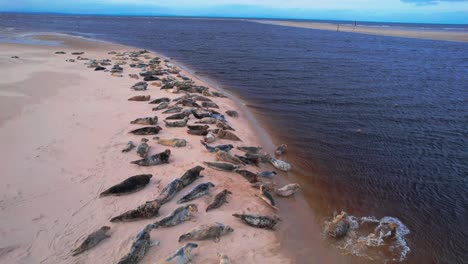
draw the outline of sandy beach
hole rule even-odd
[[[122,223],[110,223],[109,219],[155,198],[166,184],[204,161],[215,161],[215,156],[204,149],[199,141],[203,137],[188,135],[185,128],[166,128],[162,120],[165,115],[150,110],[156,105],[126,100],[133,95],[150,95],[152,99],[163,97],[175,98],[182,95],[170,93],[150,85],[147,91],[134,91],[129,88],[138,81],[127,76],[131,73],[138,74],[139,70],[124,65],[123,77],[114,77],[109,73],[86,68],[83,61],[67,62],[72,51],[84,51],[82,57],[101,59],[115,57],[107,54],[110,50],[118,52],[130,51],[128,47],[57,36],[45,38],[63,41],[65,46],[55,47],[12,44],[0,44],[1,89],[0,144],[4,147],[1,156],[2,177],[0,205],[0,263],[115,263],[128,252],[135,235],[147,225],[161,218]],[[217,251],[227,254],[234,263],[291,263],[280,251],[281,246],[274,231],[251,228],[230,215],[234,213],[254,213],[272,215],[277,214],[255,195],[257,191],[237,173],[220,172],[204,166],[204,177],[181,191],[175,198],[160,209],[160,216],[165,216],[178,207],[176,201],[200,183],[211,181],[217,186],[209,194],[191,202],[199,206],[195,219],[172,228],[156,229],[151,232],[151,240],[160,241],[160,245],[151,248],[141,263],[154,263],[168,256],[184,244],[177,242],[177,236],[201,224],[220,222],[230,226],[236,231],[221,238],[221,242],[201,241],[194,253],[194,263],[217,263]],[[170,164],[151,167],[142,167],[129,163],[139,158],[135,152],[125,153],[120,152],[129,140],[138,143],[142,137],[129,134],[130,130],[142,127],[128,123],[134,118],[159,115],[159,125],[163,128],[158,136],[162,138],[184,138],[189,143],[184,148],[171,148]],[[228,118],[242,141],[233,145],[258,146],[260,141],[255,130],[243,116],[243,110],[230,98],[214,98],[221,111],[235,110],[240,113],[240,118]],[[128,195],[99,198],[99,193],[131,176],[144,173],[154,174],[150,182],[143,190]],[[70,251],[78,246],[86,236],[104,225],[111,226],[110,237],[92,249],[76,257],[71,256]],[[226,188],[233,193],[228,199],[229,203],[216,210],[205,212],[206,207],[217,193]],[[149,136],[150,154],[156,154],[167,149]],[[256,171],[273,169],[270,165],[262,164],[260,168],[245,168]],[[214,145],[234,143],[231,141],[217,139]],[[53,54],[61,49],[68,54]],[[194,77],[196,84],[205,85]],[[192,77],[186,71],[181,74]],[[192,117],[189,124],[195,121]]]
[[[355,27],[352,25],[346,25],[340,24],[340,25],[328,23],[302,22],[285,21],[265,20],[246,20],[252,22],[266,24],[313,29],[335,31],[346,32],[363,34],[376,35],[410,38],[428,39],[437,40],[453,41],[468,42],[468,35],[464,32],[453,32],[429,30],[414,30],[402,28],[393,28],[373,27],[362,25],[358,25]]]

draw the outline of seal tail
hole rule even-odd
[[[132,161],[129,163],[134,164],[140,165],[140,161],[142,160],[135,160],[137,161]]]

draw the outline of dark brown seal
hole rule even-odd
[[[212,203],[207,206],[206,212],[221,207],[224,203],[228,203],[227,200],[227,196],[233,193],[226,189],[224,189],[224,190],[217,194],[214,199]]]
[[[140,190],[144,188],[149,182],[153,175],[149,174],[140,174],[142,175],[137,175],[130,177],[116,185],[113,186],[108,189],[100,194],[100,197],[108,196],[110,195],[114,195],[118,196],[127,194],[135,192]]]

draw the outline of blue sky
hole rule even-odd
[[[461,23],[468,24],[468,0],[290,0],[219,0],[215,1],[205,0],[100,0],[0,0],[0,11],[27,12],[52,12],[82,14],[142,15],[168,15],[191,16],[240,17],[283,18],[310,19],[323,19],[394,22],[445,23]]]

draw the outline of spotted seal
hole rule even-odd
[[[220,253],[218,251],[217,256],[218,254],[219,264],[231,264],[231,262],[229,258],[226,254]]]
[[[136,151],[139,156],[143,158],[146,158],[149,151],[150,147],[147,142],[149,141],[148,139],[144,138],[142,138],[140,143],[137,148],[137,151]]]
[[[219,223],[215,223],[213,224],[207,224],[201,225],[195,228],[180,236],[178,240],[180,242],[188,240],[205,240],[212,239],[216,242],[219,242],[221,236],[226,235],[234,231],[230,226]]]
[[[186,116],[183,120],[175,121],[171,122],[164,120],[166,127],[185,127],[187,123],[189,118],[187,117]]]
[[[205,169],[205,168],[201,166],[196,166],[186,171],[180,178],[183,187],[186,187],[192,183],[196,180],[202,178],[203,176],[199,174]]]
[[[209,182],[201,184],[200,184],[194,188],[188,193],[182,197],[182,198],[177,201],[177,204],[179,204],[191,201],[196,199],[209,193],[210,188],[215,187],[215,186],[213,183]]]
[[[236,118],[239,117],[239,113],[237,111],[233,110],[228,110],[225,112],[228,116]]]
[[[212,203],[209,204],[206,210],[206,212],[221,207],[224,203],[228,203],[227,198],[228,194],[229,195],[233,193],[226,189],[224,189],[224,190],[217,194],[214,199]]]
[[[152,117],[150,117],[138,118],[130,122],[131,124],[148,125],[156,125],[158,121],[158,117],[156,116]]]
[[[143,219],[147,219],[151,218],[156,217],[159,215],[159,210],[161,206],[161,203],[156,200],[152,200],[154,201],[148,201],[144,203],[145,204],[139,206],[135,209],[127,211],[115,217],[111,218],[110,222],[126,222],[139,220]]]
[[[166,151],[138,160],[130,162],[133,164],[136,164],[140,166],[152,166],[159,165],[167,163],[169,163],[169,159],[171,152],[169,149],[164,150]]]
[[[153,138],[156,139],[158,144],[166,146],[175,147],[183,147],[187,145],[187,141],[184,139],[173,138],[171,139],[161,139],[158,137]]]
[[[168,102],[166,103],[170,102],[170,99],[166,97],[162,97],[164,98],[158,98],[153,100],[148,103],[151,104],[159,104],[163,102]]]
[[[178,178],[172,181],[167,185],[166,185],[158,196],[155,200],[159,202],[161,205],[166,203],[170,201],[178,192],[184,188],[184,186],[183,181]]]
[[[135,192],[140,190],[144,188],[149,182],[152,177],[152,174],[142,174],[138,175],[132,176],[121,182],[109,188],[100,194],[100,197],[106,197],[104,196],[114,195],[118,196],[127,194]]]
[[[151,242],[150,234],[151,226],[146,226],[143,230],[138,233],[134,240],[132,244],[129,252],[119,260],[118,264],[136,264],[141,261],[147,252],[150,247],[159,244],[159,242]]]
[[[184,264],[188,264],[192,263],[191,260],[191,254],[192,250],[198,247],[198,245],[194,243],[188,243],[178,250],[172,255],[165,260],[166,261],[159,263],[162,264],[171,263]]]
[[[110,230],[110,226],[102,226],[101,228],[87,236],[85,240],[80,244],[80,246],[72,251],[72,256],[75,256],[80,254],[87,250],[91,249],[97,245],[102,241],[110,237],[111,236],[106,233]]]
[[[140,91],[147,90],[147,88],[148,84],[145,82],[139,82],[135,84],[130,88],[136,91]]]
[[[223,145],[211,146],[210,146],[201,140],[200,139],[201,144],[210,152],[216,152],[217,150],[226,151],[224,152],[229,152],[234,146],[230,144]]]
[[[217,120],[217,119],[210,117],[204,117],[206,118],[199,119],[199,121],[194,122],[197,124],[215,124]]]
[[[122,149],[122,152],[127,152],[131,151],[134,147],[136,147],[134,143],[131,141],[129,141],[125,147],[126,148]]]
[[[174,106],[170,106],[172,107],[168,107],[168,109],[162,112],[163,114],[178,113],[182,111],[183,109],[182,107]]]
[[[263,177],[268,178],[272,178],[278,174],[274,171],[261,171],[263,172],[258,172],[257,175]]]
[[[227,130],[221,129],[220,129],[218,133],[218,138],[223,139],[235,141],[241,141],[241,139],[232,132]]]
[[[292,195],[297,192],[300,188],[300,185],[297,183],[291,183],[293,184],[288,184],[280,188],[276,189],[275,194],[281,197],[287,197]]]
[[[283,171],[287,172],[291,170],[292,167],[291,164],[288,163],[284,161],[277,159],[274,158],[269,155],[268,156],[269,160],[270,158],[270,163],[276,168]]]
[[[250,226],[263,229],[268,229],[273,230],[275,226],[281,219],[276,216],[250,215],[252,214],[233,214],[233,216],[239,218],[244,223]]]
[[[225,122],[218,120],[216,122],[216,127],[217,127],[221,129],[235,131],[235,129],[233,128]]]
[[[219,107],[216,103],[212,102],[202,102],[202,107],[209,108],[219,108]]]
[[[149,101],[150,99],[150,95],[137,95],[132,97],[131,97],[127,100],[130,101]]]
[[[216,149],[216,160],[218,161],[222,161],[235,164],[242,165],[244,164],[240,159],[234,156],[228,152],[223,151],[218,149],[217,151]]]
[[[345,237],[350,227],[350,223],[347,214],[344,212],[339,213],[341,214],[336,215],[332,221],[330,223],[328,227],[328,235],[334,238],[340,238]]]
[[[189,205],[181,206],[179,207],[170,214],[165,217],[162,219],[152,224],[152,228],[155,229],[165,227],[170,227],[175,226],[184,222],[187,221],[191,220],[194,215],[198,212],[198,207],[194,204],[187,204]]]
[[[204,164],[205,164],[211,168],[218,170],[225,171],[229,171],[229,172],[237,170],[240,166],[239,165],[235,165],[230,163],[214,162],[204,162]]]
[[[159,133],[162,129],[160,126],[154,126],[149,127],[145,127],[133,130],[129,132],[129,133],[137,135],[155,135]]]
[[[188,116],[187,112],[183,112],[181,113],[176,113],[169,116],[164,119],[168,120],[178,120],[186,118]]]
[[[163,102],[161,103],[152,109],[152,111],[157,111],[162,110],[168,108],[169,104],[168,102]]]
[[[251,183],[261,182],[260,181],[259,176],[254,173],[250,171],[246,170],[236,170],[237,173],[241,175],[248,181]]]

